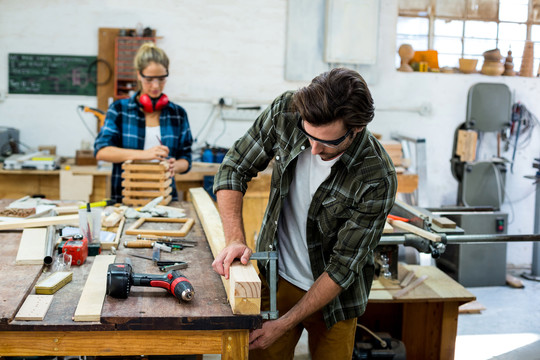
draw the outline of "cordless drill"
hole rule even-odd
[[[126,299],[132,286],[162,287],[178,299],[186,302],[191,301],[194,295],[194,290],[189,280],[182,275],[178,270],[171,270],[164,274],[141,274],[133,273],[132,266],[128,263],[109,264],[107,275],[107,286],[106,293],[112,297]]]

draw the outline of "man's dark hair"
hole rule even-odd
[[[301,118],[315,126],[325,125],[339,119],[343,120],[345,125],[348,129],[356,127],[362,127],[368,124],[374,118],[374,106],[372,97],[365,81],[359,73],[350,69],[344,68],[336,68],[319,75],[312,80],[311,84],[298,90],[294,95],[293,100],[293,108],[300,113]]]

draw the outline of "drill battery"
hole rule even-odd
[[[68,254],[72,256],[72,260],[71,265],[83,265],[88,255],[88,243],[87,238],[80,235],[75,235],[65,243],[62,248],[62,252],[65,254]]]

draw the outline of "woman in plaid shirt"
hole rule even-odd
[[[121,163],[127,160],[146,160],[155,161],[168,160],[170,176],[174,178],[174,174],[187,172],[191,167],[191,153],[192,137],[186,112],[182,107],[169,101],[163,91],[168,75],[169,60],[165,52],[154,44],[150,42],[142,45],[135,56],[134,65],[137,72],[139,91],[129,98],[118,100],[109,106],[104,125],[100,131],[94,145],[96,159],[114,163],[111,181],[111,198],[118,202],[122,202],[121,169]],[[173,201],[178,198],[174,179],[171,184]]]

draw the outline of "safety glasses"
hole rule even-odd
[[[151,83],[155,81],[156,81],[161,84],[165,82],[169,74],[167,69],[167,73],[165,75],[157,76],[146,76],[141,72],[139,72],[142,78],[145,83]]]
[[[303,126],[303,120],[300,118],[298,121],[297,126],[299,130],[311,140],[321,144],[330,148],[338,148],[341,143],[348,137],[349,137],[352,132],[352,128],[347,131],[346,134],[339,138],[334,140],[323,140],[312,136],[306,132]]]

